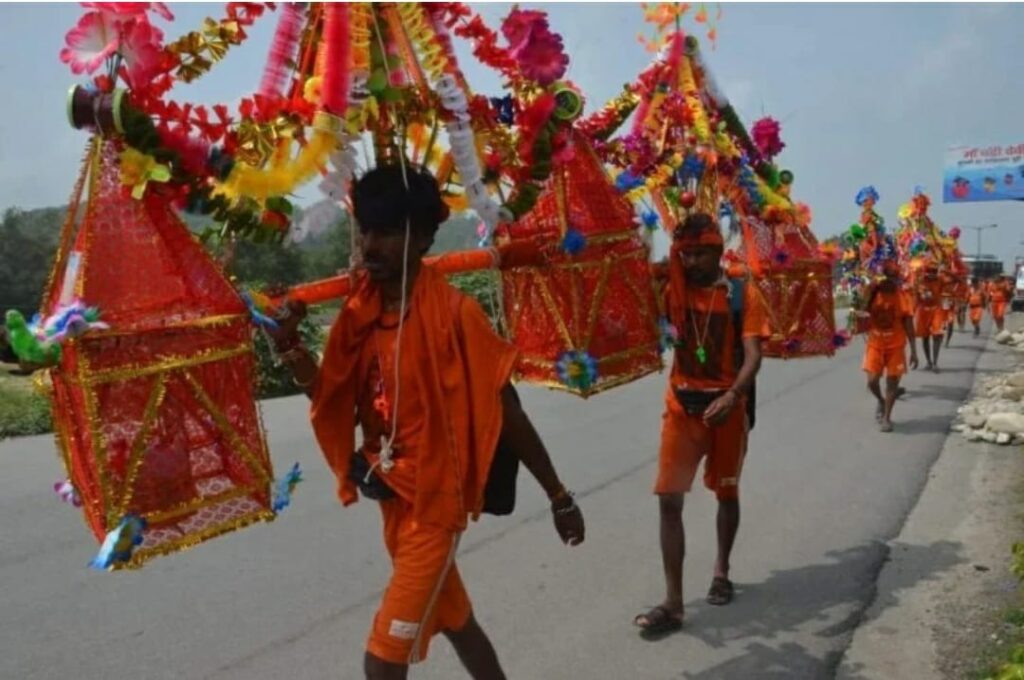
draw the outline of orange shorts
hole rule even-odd
[[[374,621],[366,649],[381,660],[399,664],[410,664],[425,660],[431,637],[444,630],[462,630],[471,616],[471,604],[455,565],[454,558],[460,534],[414,523],[412,505],[400,498],[380,502],[384,523],[384,536],[386,547],[392,559],[393,573]]]
[[[946,312],[941,309],[936,307],[934,308],[919,308],[916,313],[915,318],[915,331],[916,337],[920,338],[939,335],[943,335],[945,330]]]
[[[972,323],[976,325],[980,324],[982,319],[983,313],[983,307],[971,307],[969,311],[970,319]]]
[[[706,457],[704,471],[704,484],[720,500],[733,500],[738,498],[738,484],[747,447],[748,427],[745,402],[739,400],[725,422],[716,427],[708,427],[700,417],[687,415],[670,391],[666,398],[667,407],[663,417],[658,474],[654,494],[684,493],[689,492],[702,458]]]
[[[993,320],[1002,321],[1005,317],[1007,302],[994,302],[991,303],[991,313]]]
[[[898,349],[887,349],[868,343],[862,367],[865,372],[873,376],[880,376],[884,374],[891,378],[902,377],[906,372],[906,354],[905,345],[901,345]]]

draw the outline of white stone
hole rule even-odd
[[[1010,444],[1012,438],[1010,434],[1005,432],[997,433],[996,443],[1000,445],[1006,445]]]
[[[1007,385],[1008,386],[1003,387],[1002,394],[1002,398],[1014,401],[1019,401],[1024,395],[1024,387],[1020,387]]]
[[[1006,378],[1006,384],[1015,387],[1024,387],[1024,372],[1017,372],[1010,375]]]
[[[998,343],[1002,344],[1006,344],[1012,339],[1013,335],[1009,330],[1004,330],[997,333],[994,339]]]
[[[975,429],[984,428],[987,418],[987,416],[977,413],[969,413],[964,415],[964,423],[969,427]]]
[[[997,433],[989,430],[981,430],[981,439],[986,442],[991,443],[995,443],[997,437]]]
[[[970,442],[975,442],[981,440],[982,434],[980,430],[969,430],[964,433],[965,439]]]
[[[1010,434],[1019,433],[1024,433],[1024,415],[1019,413],[1007,412],[999,412],[991,414],[986,422],[986,428],[991,431],[998,433],[1006,433]]]

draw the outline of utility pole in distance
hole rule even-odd
[[[999,226],[996,224],[987,224],[989,225],[967,226],[962,228],[974,229],[977,233],[977,257],[980,262],[982,252],[982,232],[986,229],[993,229]]]

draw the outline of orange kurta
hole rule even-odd
[[[943,335],[945,328],[945,315],[941,306],[942,290],[942,281],[937,277],[930,280],[923,277],[914,286],[916,307],[915,316],[915,329],[917,337],[925,337]]]
[[[1005,318],[1006,308],[1009,301],[1012,297],[1013,291],[1009,284],[1002,281],[990,283],[989,290],[990,311],[994,320],[1001,321]]]
[[[394,569],[366,645],[370,654],[399,665],[425,659],[430,638],[443,629],[460,630],[470,616],[471,606],[454,562],[461,532],[482,507],[486,482],[502,426],[501,390],[508,384],[516,357],[515,349],[495,334],[479,305],[450,286],[439,271],[424,265],[415,283],[400,336],[395,315],[382,315],[379,291],[366,277],[361,278],[332,327],[314,392],[311,416],[316,437],[339,484],[338,493],[345,506],[357,500],[356,487],[347,474],[355,446],[356,422],[363,428],[364,450],[371,461],[378,460],[382,437],[388,437],[395,426],[393,469],[385,473],[377,468],[381,478],[397,495],[379,503],[383,515],[385,543]]]
[[[418,401],[420,413],[404,416],[422,422],[416,427],[416,460],[414,479],[409,485],[394,483],[411,491],[417,521],[458,530],[464,529],[470,516],[477,516],[482,506],[484,488],[502,424],[501,389],[508,383],[516,356],[515,349],[494,333],[480,306],[449,285],[441,274],[425,265],[415,283],[402,333],[401,389]],[[367,381],[366,342],[374,342],[381,317],[380,295],[367,277],[362,277],[331,329],[314,392],[310,418],[319,444],[338,481],[340,498],[345,506],[357,500],[355,485],[347,479],[348,466],[354,451],[358,396]]]
[[[968,298],[969,313],[972,324],[977,325],[981,323],[983,313],[986,303],[986,294],[982,288],[977,290],[972,290]]]
[[[904,324],[905,319],[912,316],[906,297],[898,290],[887,292],[881,290],[872,292],[868,306],[869,320],[869,331],[863,366],[863,370],[871,375],[880,375],[884,373],[891,377],[901,377],[906,371],[906,357],[905,348],[907,340]]]
[[[721,501],[738,498],[738,485],[747,446],[748,426],[745,403],[741,399],[723,423],[715,427],[707,425],[700,416],[687,414],[676,398],[675,389],[710,391],[728,390],[738,376],[734,353],[737,332],[744,337],[767,337],[769,333],[767,314],[760,295],[749,283],[744,295],[742,328],[734,328],[729,297],[730,286],[724,280],[708,288],[687,287],[679,255],[680,247],[673,246],[669,268],[668,310],[679,337],[668,387],[662,426],[658,474],[654,490],[657,495],[689,492],[701,460],[705,459],[704,483]],[[701,363],[695,354],[698,346],[705,348],[706,361]]]

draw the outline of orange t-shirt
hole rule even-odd
[[[694,390],[713,390],[728,389],[734,383],[738,373],[735,354],[736,338],[727,282],[720,282],[714,286],[703,288],[688,286],[683,327],[677,329],[678,339],[670,383],[675,388]],[[760,294],[751,284],[747,284],[743,299],[742,337],[769,337],[767,314]],[[704,348],[705,361],[701,362],[697,352],[700,347]]]
[[[897,290],[887,292],[878,290],[874,293],[868,308],[869,318],[869,325],[868,344],[881,350],[899,349],[907,342],[904,324],[904,319],[913,315],[907,303],[906,297]]]
[[[1008,286],[1004,283],[1001,282],[992,284],[989,292],[990,298],[993,303],[1004,303],[1008,301],[1012,295],[1008,290]]]
[[[968,301],[969,306],[973,308],[983,307],[985,304],[985,293],[981,290],[976,291],[972,291],[969,296]]]
[[[928,280],[923,278],[915,285],[915,297],[918,308],[927,310],[938,308],[940,304],[942,295],[942,283],[940,279]]]

